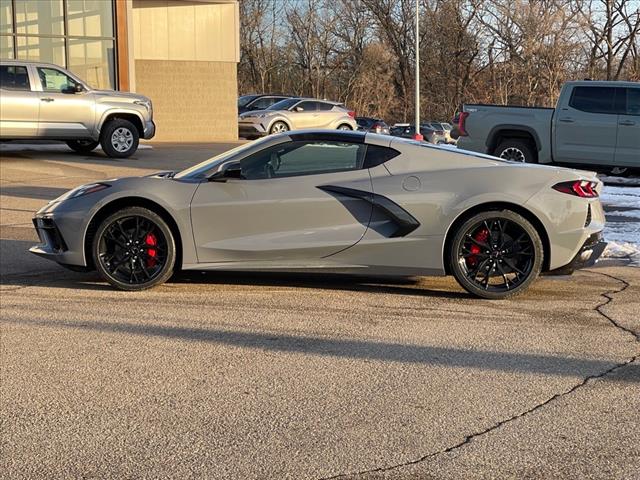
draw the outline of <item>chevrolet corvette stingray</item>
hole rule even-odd
[[[464,289],[480,298],[501,299],[525,290],[541,272],[569,272],[595,263],[606,245],[602,238],[605,218],[598,196],[603,185],[592,172],[513,162],[448,147],[434,146],[406,139],[349,131],[291,131],[248,143],[185,170],[90,183],[67,192],[37,212],[33,221],[41,242],[29,250],[74,270],[96,270],[108,283],[122,290],[141,290],[166,282],[176,270],[319,272],[402,276],[453,275]]]

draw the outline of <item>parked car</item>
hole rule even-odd
[[[232,150],[183,171],[104,181],[79,187],[44,206],[33,219],[41,243],[31,248],[31,252],[75,269],[96,269],[105,281],[122,290],[142,290],[165,282],[177,270],[261,270],[403,275],[453,275],[462,287],[478,297],[503,299],[525,290],[541,272],[562,268],[568,270],[592,265],[606,246],[601,237],[605,219],[598,195],[603,186],[594,173],[553,167],[543,168],[499,160],[495,158],[392,137],[382,146],[379,135],[359,132],[315,130],[274,135]]]
[[[390,133],[389,127],[383,120],[375,118],[367,117],[355,117],[356,121],[358,125],[358,131],[371,132],[381,134],[389,135]]]
[[[238,98],[238,113],[240,114],[248,111],[263,110],[278,102],[287,98],[291,98],[291,95],[269,94],[253,94],[249,95],[243,95]]]
[[[443,143],[450,144],[455,144],[456,140],[452,138],[451,133],[453,127],[450,123],[442,122],[428,122],[433,128],[442,133],[441,135],[443,139]]]
[[[107,157],[126,158],[136,152],[140,138],[149,139],[156,134],[151,99],[138,94],[94,89],[72,73],[58,65],[36,62],[1,60],[0,65],[0,141],[28,139],[64,141],[74,151],[85,154],[91,152],[100,144]]]
[[[291,130],[297,130],[317,128],[345,130],[356,130],[355,112],[347,109],[342,103],[316,99],[295,97],[283,100],[264,110],[247,112],[239,116],[239,136],[250,139],[276,133],[280,133]]]
[[[389,129],[392,136],[396,136],[404,138],[413,138],[415,134],[415,128],[413,125],[406,123],[398,123]],[[425,125],[421,125],[420,131],[423,136],[424,141],[430,143],[434,144],[438,143],[437,140],[437,136],[435,131],[432,127]]]
[[[521,107],[474,104],[464,104],[456,129],[459,136],[458,147],[479,152],[485,152],[510,160],[529,163],[557,163],[570,166],[587,166],[621,171],[631,168],[640,168],[640,84],[636,82],[598,81],[573,81],[564,84],[555,108]]]
[[[446,133],[445,129],[441,123],[437,122],[427,122],[423,125],[434,130],[435,134],[436,141],[433,143],[447,143]]]

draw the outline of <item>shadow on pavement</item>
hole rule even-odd
[[[202,328],[193,328],[157,325],[108,322],[102,321],[80,322],[53,320],[24,320],[7,320],[18,325],[70,329],[165,338],[210,343],[280,352],[337,357],[350,359],[432,365],[509,372],[578,377],[599,376],[617,365],[613,362],[591,359],[583,359],[539,354],[492,351],[482,351],[460,348],[427,346],[360,340],[349,340],[288,335],[275,332],[262,333]],[[609,381],[640,382],[640,365],[633,363],[627,365],[625,374],[612,377]]]

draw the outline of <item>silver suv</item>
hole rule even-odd
[[[251,111],[239,115],[239,136],[249,139],[291,130],[320,129],[357,130],[357,124],[355,118],[355,112],[349,110],[341,103],[309,98],[287,98],[276,103],[264,110]]]
[[[65,141],[74,151],[86,154],[100,145],[108,157],[125,158],[136,152],[140,138],[149,139],[156,133],[152,117],[152,104],[148,98],[138,94],[93,89],[72,73],[56,65],[34,62],[3,60],[0,64],[0,140],[36,139]]]

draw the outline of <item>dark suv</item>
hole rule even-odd
[[[273,94],[251,94],[238,97],[238,115],[248,111],[263,110],[284,99],[291,98],[289,95]]]

